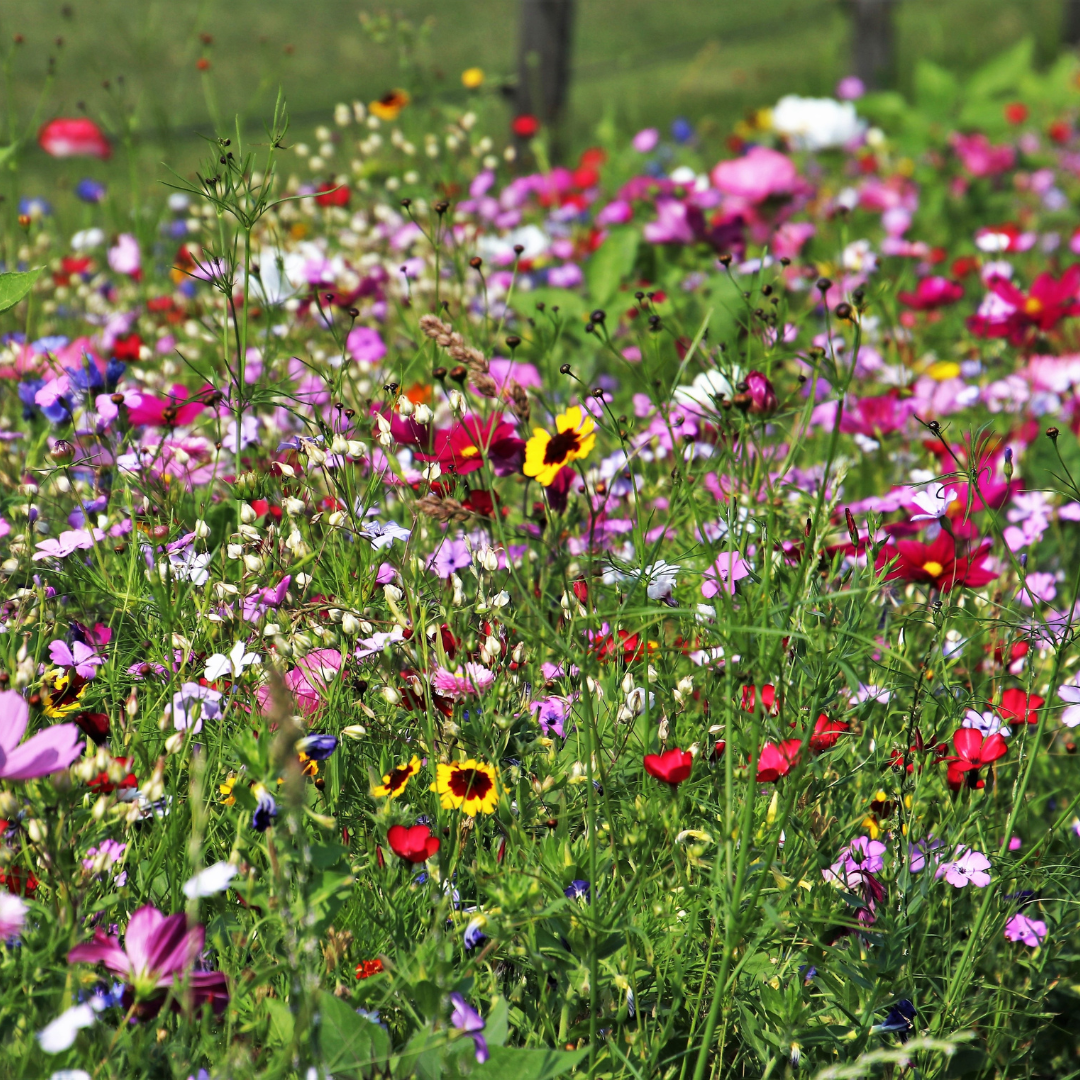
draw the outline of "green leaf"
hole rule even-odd
[[[936,119],[946,119],[952,112],[959,100],[961,91],[959,81],[951,72],[927,60],[920,60],[914,74],[914,88],[916,101],[921,109],[933,114]]]
[[[270,1022],[270,1038],[273,1045],[286,1045],[292,1042],[294,1031],[294,1018],[286,1003],[276,998],[267,998],[265,1001]]]
[[[1016,45],[995,57],[977,71],[970,79],[965,91],[970,98],[987,97],[1015,89],[1019,83],[1031,69],[1034,52],[1034,39],[1029,36],[1020,40]]]
[[[29,271],[4,273],[0,274],[0,312],[6,311],[13,307],[28,294],[45,267],[39,267]]]
[[[531,1049],[491,1046],[489,1060],[473,1069],[470,1075],[474,1080],[552,1080],[569,1072],[588,1055],[588,1048],[567,1052],[548,1049]]]
[[[324,991],[319,998],[321,1019],[319,1035],[324,1064],[328,1072],[335,1073],[369,1070],[384,1063],[390,1051],[389,1037],[379,1025],[359,1015],[344,1001]]]
[[[639,232],[630,226],[611,230],[604,242],[594,254],[589,262],[586,275],[592,301],[602,307],[613,299],[621,283],[632,271],[636,257],[639,239]]]
[[[584,300],[579,294],[570,290],[545,287],[525,291],[515,291],[512,303],[516,311],[524,317],[532,317],[542,321],[541,325],[548,327],[547,315],[539,315],[536,308],[536,303],[544,303],[547,313],[559,308],[555,318],[578,323],[588,310]]]

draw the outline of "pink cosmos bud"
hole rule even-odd
[[[755,415],[768,416],[773,414],[779,405],[775,390],[769,379],[762,373],[755,370],[750,372],[746,377],[745,381],[750,398],[749,412]]]

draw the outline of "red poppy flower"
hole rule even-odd
[[[693,755],[688,751],[673,748],[660,755],[650,754],[644,756],[643,761],[645,770],[653,777],[674,787],[688,778],[691,772],[693,763]]]
[[[763,710],[774,716],[778,711],[774,684],[764,684],[761,688],[761,699]],[[742,689],[741,706],[743,710],[753,713],[755,707],[757,689],[755,685],[744,685]]]
[[[655,642],[643,642],[639,634],[632,634],[621,628],[613,635],[606,635],[594,641],[592,647],[601,663],[613,658],[621,658],[626,665],[644,657],[646,650],[653,652],[657,647]],[[616,656],[621,652],[621,657]]]
[[[359,980],[364,980],[382,972],[384,968],[383,962],[378,958],[374,959],[361,961],[356,968],[356,978]]]
[[[830,719],[826,714],[822,713],[817,719],[810,741],[810,748],[815,753],[820,753],[835,746],[841,734],[850,731],[851,725],[846,721]]]
[[[323,206],[347,207],[350,200],[350,191],[348,186],[325,183],[320,186],[315,197],[316,204]]]
[[[9,866],[6,871],[0,871],[0,887],[6,886],[9,892],[19,896],[32,897],[39,887],[39,881],[32,871],[26,871],[18,866]]]
[[[520,138],[531,138],[539,131],[540,123],[536,117],[530,114],[523,114],[514,118],[511,125],[513,133]]]
[[[756,782],[761,783],[774,782],[780,777],[788,774],[792,767],[798,764],[802,745],[800,739],[792,739],[776,744],[767,741],[761,749],[757,763]]]
[[[1028,108],[1023,102],[1016,102],[1005,105],[1004,115],[1007,122],[1014,125],[1022,124],[1028,118]]]
[[[143,343],[141,338],[136,332],[125,335],[119,336],[114,340],[112,352],[114,357],[118,360],[130,362],[139,360]]]
[[[78,156],[91,156],[106,160],[111,154],[111,146],[98,125],[85,116],[75,118],[58,118],[48,122],[39,130],[38,141],[42,149],[51,156],[59,158]]]
[[[882,546],[876,559],[876,569],[881,570],[895,560],[885,579],[930,583],[944,593],[955,587],[979,587],[992,581],[999,575],[985,566],[988,553],[984,547],[977,547],[972,555],[957,557],[953,538],[943,530],[934,541],[928,544],[917,541],[897,541],[895,545],[887,543]]]
[[[440,840],[432,835],[428,825],[416,825],[409,827],[394,825],[388,831],[387,838],[391,849],[400,857],[414,863],[420,863],[431,857],[439,850]]]
[[[118,783],[111,780],[108,771],[102,771],[87,783],[90,789],[101,794],[110,794],[117,790],[130,790],[138,787],[138,782],[134,772],[128,772]],[[123,768],[129,768],[133,759],[129,757],[116,757],[113,762]]]
[[[1046,701],[1043,697],[1033,694],[1029,696],[1019,689],[1011,688],[1003,692],[1001,703],[996,708],[1003,721],[1007,723],[1025,723],[1032,725],[1039,723],[1037,711]]]
[[[950,759],[950,771],[965,772],[979,769],[1006,755],[1008,748],[1007,743],[1001,734],[996,732],[985,738],[980,731],[974,728],[960,728],[954,733],[953,742],[958,756]]]

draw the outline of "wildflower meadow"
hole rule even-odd
[[[443,96],[411,68],[379,99],[338,103],[308,145],[293,134],[284,95],[258,128],[221,125],[196,169],[156,169],[156,195],[127,205],[131,134],[111,119],[43,103],[4,125],[0,311],[0,1072],[58,1079],[404,1078],[1063,1078],[1080,1076],[1080,222],[1080,60],[1070,54],[1039,70],[1026,40],[967,77],[921,61],[910,98],[844,79],[828,99],[786,94],[711,137],[683,118],[635,132],[607,122],[559,164],[545,123],[509,110],[479,67]],[[28,187],[21,168],[44,154],[69,178],[62,195]]]

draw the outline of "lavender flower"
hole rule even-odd
[[[489,1052],[486,1040],[481,1033],[485,1026],[485,1022],[477,1011],[470,1006],[460,994],[455,992],[450,995],[450,1000],[453,1006],[451,1021],[452,1025],[472,1038],[474,1044],[476,1060],[481,1064],[488,1060]]]

